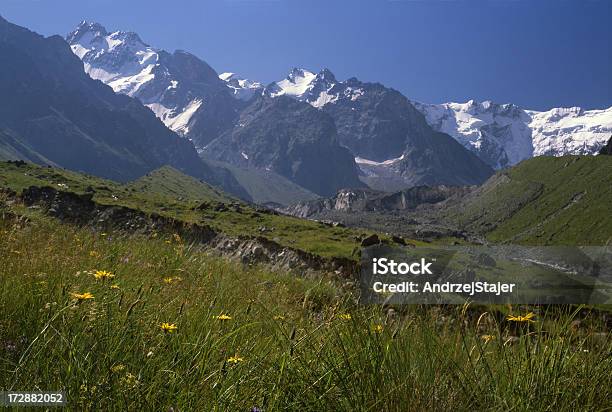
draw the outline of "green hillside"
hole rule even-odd
[[[444,219],[463,229],[487,234],[488,239],[495,242],[508,242],[528,244],[556,245],[563,244],[596,245],[609,244],[612,236],[612,156],[566,156],[562,157],[539,157],[527,160],[510,169],[499,172],[481,187],[458,203],[451,206],[442,213]]]
[[[303,250],[325,257],[344,257],[356,259],[354,253],[360,243],[360,239],[371,232],[365,230],[340,227],[333,227],[317,222],[271,213],[263,213],[259,208],[245,203],[241,203],[209,186],[170,168],[162,168],[128,184],[122,184],[107,180],[62,169],[10,162],[0,162],[0,189],[7,188],[19,193],[28,186],[49,186],[59,190],[77,193],[92,193],[94,201],[106,205],[118,205],[175,218],[186,222],[207,225],[230,236],[260,236],[274,241],[282,245]]]
[[[140,178],[126,185],[129,190],[140,192],[146,192],[151,196],[157,194],[161,196],[173,197],[178,200],[193,201],[204,200],[224,202],[236,202],[237,200],[205,182],[184,174],[170,166],[165,166],[151,172]]]

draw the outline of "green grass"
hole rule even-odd
[[[229,203],[239,201],[235,198],[229,196],[220,190],[202,181],[186,175],[170,166],[164,166],[126,185],[127,190],[143,193],[147,193],[150,196],[159,195],[162,201],[169,197],[173,197],[182,201],[200,201],[204,200]]]
[[[204,251],[169,234],[156,237],[128,236],[118,233],[103,234],[58,223],[31,210],[28,221],[10,217],[0,211],[0,343],[0,390],[66,390],[70,410],[176,410],[247,411],[254,406],[266,411],[338,411],[491,410],[541,411],[610,410],[612,395],[612,339],[597,313],[582,314],[578,324],[576,314],[564,308],[540,309],[535,323],[522,326],[499,321],[493,308],[431,307],[386,308],[356,305],[351,285],[326,277],[301,278],[259,267],[246,267],[210,256]],[[96,280],[92,273],[97,269],[114,273],[113,279]],[[91,292],[95,299],[78,302],[71,293]],[[171,333],[162,332],[160,323],[174,323],[178,329]],[[526,313],[527,308],[505,307],[505,313]],[[233,319],[221,321],[214,316],[227,313]],[[234,364],[228,360],[233,356],[243,360]]]
[[[222,211],[215,210],[216,204],[220,202],[227,204],[239,202],[212,187],[168,167],[157,170],[131,183],[124,185],[111,181],[62,169],[37,166],[30,164],[18,166],[13,163],[0,162],[0,188],[7,188],[19,192],[30,186],[51,186],[58,190],[84,193],[88,190],[94,189],[93,199],[100,204],[125,206],[149,213],[154,213],[179,219],[188,222],[208,225],[219,231],[232,236],[261,236],[277,242],[284,246],[296,248],[326,257],[341,257],[357,259],[354,253],[360,242],[360,237],[371,234],[368,230],[332,227],[320,223],[292,217],[260,213],[253,206],[242,203],[240,210],[230,207]],[[210,206],[204,210],[195,210],[205,200]]]
[[[490,241],[538,245],[604,245],[610,243],[612,234],[612,216],[610,209],[612,202],[612,156],[565,156],[561,157],[540,157],[527,160],[512,168],[498,173],[497,178],[490,181],[460,203],[445,212],[446,217],[460,227],[485,233]]]

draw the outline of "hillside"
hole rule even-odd
[[[497,242],[508,242],[528,244],[570,244],[574,245],[599,244],[609,244],[612,236],[612,216],[609,209],[612,204],[612,156],[565,156],[561,157],[540,157],[527,160],[512,168],[498,173],[479,188],[459,201],[442,210],[441,215],[446,221],[465,229],[479,233],[486,233],[489,240]]]
[[[182,201],[200,201],[204,200],[222,202],[235,202],[238,200],[231,197],[214,187],[205,182],[186,175],[175,169],[170,166],[166,166],[157,169],[126,185],[127,189],[132,191],[165,196],[172,197]]]
[[[0,188],[20,193],[31,186],[52,188],[58,191],[90,196],[94,202],[102,207],[110,206],[125,207],[151,214],[175,219],[186,224],[204,225],[226,236],[260,238],[279,245],[326,257],[357,259],[356,251],[362,239],[372,233],[366,230],[335,227],[317,222],[281,215],[273,211],[237,201],[206,185],[202,186],[193,179],[169,168],[158,170],[135,182],[123,184],[58,168],[45,167],[19,162],[0,162]]]

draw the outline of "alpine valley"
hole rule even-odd
[[[612,198],[612,109],[559,108],[541,112],[490,102],[427,104],[415,101],[386,85],[295,68],[283,79],[267,84],[230,72],[219,72],[191,52],[156,49],[135,33],[108,30],[99,23],[83,22],[65,37],[40,35],[0,18],[0,387],[35,398],[30,392],[46,388],[45,406],[61,398],[68,411],[153,411],[470,411],[493,410],[574,412],[611,410]],[[382,254],[403,266],[444,267],[444,273],[400,279],[453,288],[432,295],[425,305],[399,298],[398,276],[370,277],[367,268],[383,263]],[[151,2],[133,0],[115,8],[98,1],[95,6],[122,19],[146,19],[145,24],[191,24],[177,10],[191,14],[202,27],[197,11],[205,2],[157,7]],[[285,22],[311,37],[321,15],[336,32],[356,23],[349,13],[335,17],[330,3],[293,2],[313,10],[306,16],[288,15]],[[56,24],[92,4],[37,1],[37,10],[26,10],[38,24]],[[232,18],[210,12],[221,28],[243,35],[238,9],[260,30],[265,21],[242,2],[227,1]],[[456,290],[456,285],[500,285],[510,282],[528,293],[500,301]],[[381,299],[368,299],[382,279]],[[372,18],[361,32],[367,36],[376,29]],[[388,46],[396,53],[397,26]],[[20,403],[0,393],[0,404]],[[239,49],[228,44],[227,54]]]
[[[84,21],[63,40],[57,36],[46,38],[1,20],[2,56],[23,66],[19,71],[3,67],[2,86],[6,94],[22,96],[14,104],[2,106],[0,156],[9,159],[20,159],[72,169],[122,181],[131,180],[167,164],[243,199],[257,203],[284,206],[335,195],[339,190],[352,189],[379,192],[400,192],[414,187],[442,185],[452,187],[480,185],[498,171],[535,156],[596,155],[612,134],[612,109],[557,108],[542,112],[523,109],[515,105],[484,102],[429,104],[412,101],[397,91],[378,83],[363,82],[355,78],[339,81],[328,68],[316,73],[295,67],[284,79],[265,85],[230,72],[219,74],[201,59],[185,51],[168,52],[146,44],[135,32],[109,31],[100,24]]]

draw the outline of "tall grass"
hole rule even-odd
[[[580,314],[564,308],[541,309],[534,323],[508,324],[491,308],[447,307],[380,308],[357,305],[349,287],[327,277],[307,279],[257,268],[238,265],[210,255],[174,235],[160,234],[149,238],[100,233],[66,226],[42,218],[30,222],[5,220],[0,224],[0,390],[65,390],[71,410],[170,410],[248,411],[255,407],[263,410],[320,411],[503,410],[609,410],[612,406],[612,341],[604,323],[595,314]],[[95,279],[95,270],[109,271],[115,278]],[[80,301],[72,294],[90,292],[95,298]],[[176,325],[177,330],[166,332],[159,326],[165,322]],[[514,313],[524,313],[525,308],[504,308]],[[222,313],[232,319],[217,319]]]

